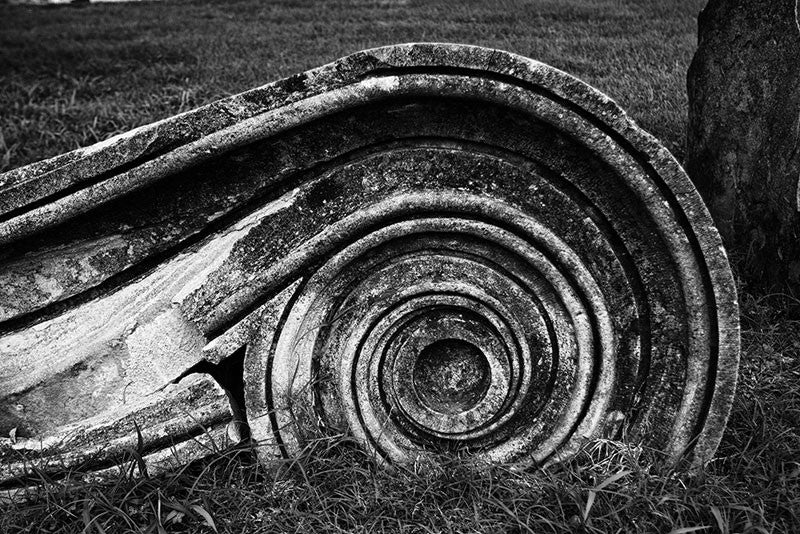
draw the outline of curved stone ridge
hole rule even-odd
[[[231,418],[220,389],[199,371],[210,372],[228,387],[235,416],[245,415],[262,459],[294,454],[319,433],[349,432],[382,461],[403,462],[432,450],[464,451],[490,461],[559,461],[594,436],[624,437],[698,464],[711,457],[720,439],[735,388],[739,343],[735,288],[719,237],[696,191],[672,156],[601,93],[547,65],[501,51],[450,44],[409,44],[364,51],[319,68],[136,130],[102,143],[0,175],[0,431],[17,431],[0,452],[12,475],[37,460],[49,469],[90,460],[101,467],[119,460],[122,445],[103,448],[104,443],[131,443],[133,421],[142,422],[153,454],[198,435],[198,428],[224,428]],[[231,370],[244,357],[244,393],[237,392]]]

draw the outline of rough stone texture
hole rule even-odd
[[[311,71],[249,91],[86,148],[0,175],[0,276],[4,282],[0,332],[0,433],[17,430],[2,456],[12,475],[21,471],[19,456],[51,466],[61,454],[70,465],[91,455],[98,470],[115,462],[138,420],[154,457],[198,434],[190,419],[221,432],[232,418],[221,391],[202,370],[223,378],[231,360],[244,355],[244,392],[229,391],[235,407],[242,402],[262,459],[292,454],[319,432],[350,432],[380,460],[400,463],[432,449],[459,450],[489,461],[559,461],[587,439],[617,429],[629,438],[699,464],[713,455],[727,417],[736,381],[739,340],[735,289],[721,241],[696,190],[670,154],[603,95],[562,72],[535,61],[499,51],[458,45],[414,44],[364,51]]]
[[[711,0],[700,15],[698,49],[688,72],[688,87],[690,107],[687,159],[687,170],[706,201],[726,244],[742,259],[742,274],[754,285],[800,294],[800,31],[797,0]]]

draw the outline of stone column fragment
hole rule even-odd
[[[604,436],[628,439],[662,451],[666,459],[701,463],[711,457],[721,436],[735,387],[739,345],[736,294],[724,249],[699,195],[673,157],[604,95],[564,73],[539,62],[497,50],[448,44],[407,44],[360,52],[319,68],[214,103],[92,146],[0,175],[0,277],[0,407],[0,423],[0,433],[17,432],[0,456],[12,474],[23,468],[19,455],[52,471],[58,463],[102,468],[120,460],[139,423],[150,457],[162,459],[172,447],[220,434],[244,411],[262,460],[294,455],[318,435],[349,433],[380,462],[407,462],[434,450],[474,455],[479,461],[549,463],[569,457],[588,439]],[[214,378],[230,393],[230,409]]]

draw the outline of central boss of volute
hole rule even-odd
[[[608,400],[606,384],[613,382],[613,368],[600,363],[610,359],[615,344],[604,303],[593,280],[567,246],[532,218],[500,202],[464,193],[409,194],[389,202],[418,207],[419,215],[381,226],[351,244],[323,264],[306,282],[293,289],[280,324],[262,326],[260,340],[252,345],[250,359],[267,361],[264,386],[269,389],[271,425],[252,425],[261,444],[275,436],[284,454],[292,457],[323,427],[351,433],[379,459],[391,462],[412,460],[427,452],[463,450],[492,461],[509,461],[526,454],[543,461],[555,454],[575,432],[597,427]],[[489,216],[473,217],[489,205]]]

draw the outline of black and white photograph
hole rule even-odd
[[[789,534],[800,532],[800,0],[0,0],[0,534],[532,533]]]

